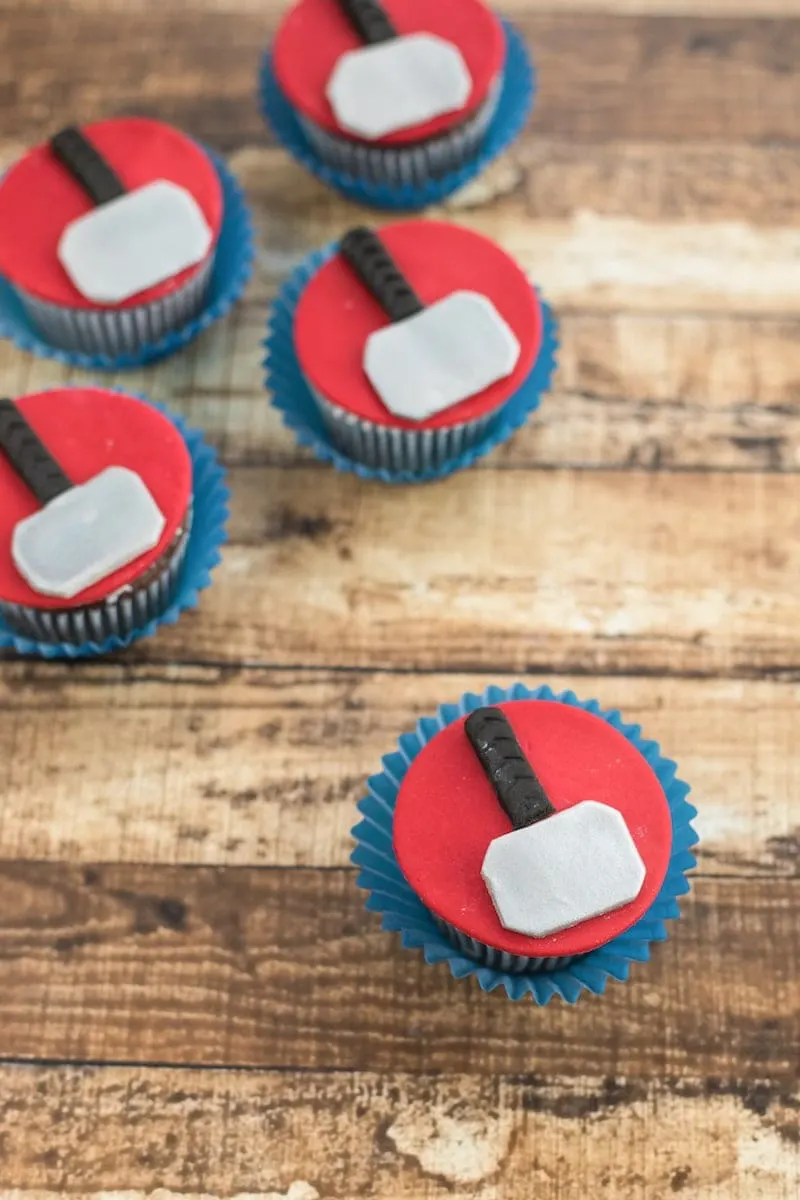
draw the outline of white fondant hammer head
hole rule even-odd
[[[422,421],[480,392],[514,372],[521,350],[518,339],[489,298],[476,292],[458,291],[414,315],[377,331],[367,338],[364,359],[365,372],[382,401],[393,415],[412,421]]]
[[[32,588],[44,595],[70,599],[134,560],[158,544],[167,523],[143,480],[134,472],[124,467],[109,467],[86,483],[69,489],[49,502],[44,508],[18,523],[12,536],[12,554],[16,567]]]
[[[585,801],[529,826],[497,838],[489,845],[481,871],[501,924],[509,930],[535,938],[545,937],[619,908],[638,897],[647,872],[624,818],[615,808],[593,801]]]
[[[101,205],[70,223],[63,232],[58,247],[58,258],[77,290],[92,303],[109,305],[121,303],[203,261],[211,250],[213,234],[196,200],[186,189],[170,181],[158,180]]]
[[[459,110],[467,103],[472,89],[471,75],[459,49],[450,42],[432,34],[418,33],[395,38],[347,52],[338,61],[327,84],[327,96],[340,127],[365,141],[376,140],[395,132],[421,124],[447,113]]]

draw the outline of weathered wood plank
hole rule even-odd
[[[794,533],[794,481],[790,476],[498,471],[465,472],[435,485],[397,490],[325,469],[238,469],[233,472],[231,540],[211,590],[203,594],[200,609],[131,652],[137,660],[294,666],[394,667],[452,671],[728,675],[792,672],[799,666],[795,592],[800,552]]]
[[[765,228],[731,222],[709,226],[706,222],[650,223],[627,217],[602,216],[585,210],[567,222],[526,222],[511,216],[505,221],[502,206],[495,212],[491,208],[469,212],[469,226],[496,238],[527,269],[555,306],[602,312],[620,310],[772,315],[798,312],[797,298],[791,287],[792,262],[800,253],[800,232],[789,227]]]
[[[557,1200],[581,1192],[590,1177],[617,1200],[645,1200],[677,1194],[685,1200],[794,1200],[799,1167],[796,1136],[800,1094],[771,1084],[685,1078],[679,1082],[592,1078],[558,1079],[350,1074],[199,1072],[116,1068],[93,1070],[0,1068],[0,1163],[6,1200],[50,1200],[80,1180],[81,1195],[132,1200],[196,1200],[245,1194],[252,1200],[341,1200],[367,1195],[380,1200],[510,1200],[535,1195],[537,1200]],[[642,1129],[658,1130],[658,1136],[643,1137]]]
[[[800,1058],[799,947],[794,936],[800,881],[787,879],[745,880],[699,878],[669,943],[656,948],[652,962],[634,969],[632,981],[572,1009],[557,1002],[539,1016],[529,1004],[513,1004],[499,994],[483,995],[474,982],[454,981],[445,967],[429,967],[366,912],[352,872],[3,864],[0,870],[0,954],[5,963],[0,1001],[0,1057],[145,1063],[246,1065],[322,1069],[556,1073],[594,1075],[762,1077],[795,1085]]]
[[[752,222],[762,225],[792,225],[800,165],[800,149],[794,144],[751,145],[730,140],[677,143],[652,141],[577,142],[569,138],[542,135],[533,120],[513,149],[475,182],[447,201],[443,207],[449,214],[493,205],[502,225],[510,221],[566,220],[587,210],[602,216],[635,218],[650,222],[682,220]],[[308,175],[279,149],[254,144],[235,150],[229,158],[261,217],[262,237],[269,250],[268,261],[279,267],[297,251],[337,235],[358,211]],[[20,149],[20,143],[0,140],[0,155],[10,161]]]
[[[800,147],[790,144],[750,145],[727,141],[702,141],[676,144],[642,141],[576,143],[569,139],[542,137],[533,120],[514,152],[502,161],[509,194],[501,200],[505,209],[520,203],[520,217],[561,220],[586,210],[605,216],[623,216],[651,222],[683,220],[753,222],[759,225],[793,225],[797,181],[800,174]],[[243,152],[235,161],[245,161],[248,153],[254,163],[278,154],[277,149]],[[512,169],[519,173],[515,191],[510,188]],[[255,189],[258,177],[253,171],[251,186]]]
[[[800,345],[793,320],[745,317],[567,313],[560,314],[560,366],[554,389],[525,428],[478,467],[548,467],[752,471],[797,471],[800,467]],[[203,430],[229,465],[267,466],[312,463],[266,400],[261,362],[266,309],[254,303],[208,334],[190,351],[154,368],[115,375],[109,383],[165,402]],[[90,375],[22,355],[8,344],[0,341],[0,389],[5,394],[97,380]]]
[[[542,141],[533,127],[514,153],[446,205],[446,216],[499,240],[516,257],[560,308],[616,313],[620,310],[772,316],[797,312],[796,292],[791,287],[799,244],[794,219],[794,199],[800,178],[800,153],[795,146],[752,147],[721,144],[593,144],[588,147],[558,138]],[[251,298],[261,300],[304,252],[337,237],[355,220],[375,218],[335,197],[278,151],[247,148],[233,154],[231,162],[245,184],[259,219],[264,252]]]
[[[0,859],[339,867],[348,864],[356,801],[399,734],[441,704],[487,683],[474,675],[420,676],[351,673],[111,667],[53,668],[8,665],[0,673]],[[699,805],[700,865],[705,874],[796,875],[799,829],[795,801],[800,785],[800,690],[797,684],[683,680],[567,678],[550,682],[620,708],[677,759]]]
[[[609,16],[601,12],[520,12],[516,13],[520,27],[533,46],[541,69],[541,96],[535,122],[540,134],[559,133],[587,140],[721,138],[754,141],[796,138],[795,114],[800,96],[800,84],[792,68],[797,59],[800,22],[796,19],[704,18],[693,13],[677,16]],[[193,6],[91,8],[47,5],[21,8],[0,30],[0,61],[8,64],[0,77],[0,100],[22,139],[43,136],[66,113],[79,122],[109,111],[128,109],[160,115],[227,149],[260,140],[265,134],[252,97],[258,58],[276,24],[275,6],[265,12],[249,5],[239,10],[206,8],[200,21]],[[70,50],[77,43],[83,48],[78,61]]]

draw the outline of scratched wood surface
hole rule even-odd
[[[237,312],[174,361],[112,381],[167,401],[205,429],[232,472],[231,546],[198,611],[122,658],[76,667],[3,660],[0,676],[0,1197],[21,1200],[66,1196],[131,1200],[249,1197],[253,1200],[565,1200],[588,1194],[627,1200],[794,1200],[800,1193],[800,557],[797,503],[800,467],[800,73],[800,12],[790,0],[505,0],[536,52],[542,89],[533,122],[515,150],[442,211],[501,240],[535,276],[558,312],[563,340],[555,389],[526,429],[472,472],[435,486],[395,492],[331,472],[298,449],[264,399],[260,347],[269,297],[296,259],[363,216],[303,175],[270,140],[253,99],[256,67],[283,5],[279,0],[0,0],[0,166],[60,124],[125,111],[164,116],[226,153],[249,192],[261,236],[256,278]],[[513,1005],[419,962],[365,912],[348,863],[355,801],[397,734],[444,700],[513,677],[550,680],[623,709],[678,759],[700,807],[700,864],[681,924],[627,985],[571,1008]],[[0,390],[12,394],[87,377],[0,344]]]

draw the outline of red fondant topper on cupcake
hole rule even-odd
[[[392,324],[369,335],[364,346],[363,369],[386,408],[397,417],[416,422],[425,420],[484,391],[513,373],[522,351],[517,337],[487,295],[461,288],[425,307],[375,232],[362,228],[351,230],[341,242],[341,254],[386,313]]]
[[[57,256],[74,285],[85,298],[97,304],[119,304],[204,261],[215,238],[197,201],[187,189],[169,180],[158,179],[128,191],[119,176],[92,143],[78,128],[68,127],[53,137],[50,144],[55,157],[80,185],[96,208],[68,223],[59,239]]]
[[[550,314],[524,270],[499,245],[471,230],[436,220],[406,220],[382,227],[378,234],[359,228],[297,270],[277,303],[269,345],[269,360],[276,405],[286,411],[295,405],[313,408],[308,428],[317,438],[320,416],[331,444],[351,461],[381,470],[381,478],[420,478],[448,468],[482,442],[487,448],[502,426],[510,433],[538,403],[554,367],[555,331]],[[300,376],[296,397],[293,393],[295,372]]]
[[[218,285],[217,251],[231,193],[227,174],[198,143],[172,127],[146,118],[117,117],[62,131],[51,140],[31,148],[0,177],[0,278],[0,303],[0,332],[43,354],[52,349],[93,358],[96,367],[129,366],[164,353],[192,335],[199,329],[195,320]]]
[[[489,963],[499,953],[509,956],[504,970],[528,971],[590,953],[632,927],[654,904],[664,883],[672,848],[672,820],[664,788],[649,762],[624,734],[603,718],[572,704],[536,698],[506,701],[446,726],[415,757],[401,783],[393,817],[393,843],[399,866],[409,885],[458,945],[467,944],[471,955]]]
[[[444,38],[424,31],[400,36],[388,13],[379,0],[337,0],[365,46],[345,52],[335,64],[326,88],[327,96],[340,127],[365,141],[373,141],[459,110],[467,103],[473,86],[469,69],[458,47]]]
[[[274,67],[279,87],[299,115],[310,135],[325,134],[336,139],[337,157],[356,144],[376,153],[437,142],[437,153],[431,156],[426,171],[447,168],[458,159],[459,146],[439,144],[442,136],[457,133],[461,142],[469,132],[469,122],[487,107],[488,116],[494,110],[503,73],[505,42],[503,27],[494,12],[479,0],[328,0],[297,0],[282,20],[274,45]],[[410,160],[406,160],[402,175],[411,167]]]
[[[518,742],[507,716],[497,707],[483,707],[470,714],[463,728],[504,810],[515,830],[491,840],[480,870],[503,928],[534,938],[546,937],[620,908],[636,899],[646,879],[646,869],[623,815],[610,805],[587,799],[559,812],[551,803]]]
[[[158,546],[167,521],[140,475],[126,467],[110,466],[80,485],[75,486],[11,399],[0,399],[0,447],[13,469],[42,506],[38,511],[17,522],[12,532],[11,553],[16,568],[31,588],[39,594],[69,600]]]

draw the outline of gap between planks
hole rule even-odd
[[[588,472],[465,472],[436,485],[402,490],[367,484],[333,470],[234,469],[230,539],[212,588],[202,594],[200,608],[130,652],[133,661],[289,665],[495,671],[502,676],[534,673],[747,677],[796,673],[800,665],[794,581],[800,567],[800,552],[794,532],[794,482],[790,476]]]
[[[800,1043],[797,946],[793,926],[800,884],[797,880],[697,880],[667,943],[654,947],[650,963],[634,965],[629,984],[610,984],[603,999],[584,998],[573,1008],[556,1002],[540,1014],[528,1003],[514,1004],[498,993],[482,994],[474,981],[453,980],[444,966],[427,966],[418,952],[403,951],[396,935],[384,934],[349,875],[345,873],[121,866],[100,868],[0,863],[0,919],[5,966],[0,1005],[0,1056],[16,1059],[223,1064],[489,1074],[515,1072],[580,1075],[768,1077],[778,1086],[796,1085]]]
[[[568,672],[728,675],[795,670],[800,664],[794,579],[800,567],[800,550],[793,532],[795,483],[790,476],[587,472],[464,472],[435,485],[397,490],[329,470],[234,469],[230,541],[213,587],[202,595],[200,610],[141,646],[138,654],[151,660],[328,665],[334,645],[339,666],[495,669],[501,674],[535,672],[542,666]]]
[[[181,669],[108,664],[75,668],[7,664],[0,668],[0,859],[338,868],[348,866],[357,804],[382,758],[420,717],[504,677],[396,674],[366,672]],[[800,781],[800,685],[774,682],[554,677],[549,682],[558,691],[574,688],[580,697],[594,696],[657,739],[692,787],[699,814],[700,872],[741,877],[793,875],[797,872],[798,823],[794,804]],[[119,761],[131,764],[121,775]]]
[[[515,15],[540,64],[541,84],[535,118],[538,132],[588,140],[657,139],[676,141],[721,138],[754,142],[797,139],[798,77],[794,71],[800,22],[795,18],[700,16],[695,12],[681,15],[623,15],[571,10],[562,13],[519,11]],[[16,66],[2,97],[4,110],[13,113],[19,138],[30,139],[49,133],[63,112],[79,123],[111,110],[154,113],[227,150],[266,137],[253,95],[257,65],[276,24],[277,8],[265,16],[262,9],[206,8],[200,21],[194,8],[174,6],[83,8],[29,5],[18,20],[6,20],[0,30],[6,60]],[[90,77],[74,71],[70,47],[84,43],[97,48]]]

